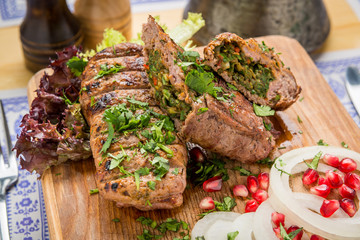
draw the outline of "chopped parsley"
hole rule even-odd
[[[237,237],[239,233],[239,231],[234,231],[236,232],[231,232],[227,234],[227,240],[235,240],[236,236]]]
[[[230,211],[237,205],[234,198],[228,197],[228,196],[223,198],[223,202],[220,202],[214,201],[215,205],[215,208],[220,211]]]
[[[266,165],[270,168],[271,168],[274,163],[275,162],[268,157],[265,158],[261,160],[259,160],[255,163]]]
[[[259,44],[259,48],[260,47],[262,51],[267,52],[274,51],[274,48],[270,48],[266,45],[264,41],[262,41],[262,44]]]
[[[115,218],[111,220],[114,222],[120,222],[120,219],[119,218]]]
[[[253,104],[254,113],[258,116],[273,116],[275,114],[275,110],[273,110],[268,106],[260,106],[254,103]]]
[[[177,175],[179,174],[179,170],[180,169],[176,168],[172,171],[172,174]]]
[[[263,119],[263,122],[264,126],[267,131],[270,131],[272,127],[272,124],[270,123],[267,124]]]
[[[103,76],[112,74],[116,73],[125,68],[124,66],[120,65],[117,64],[113,66],[106,63],[107,64],[104,64],[100,65],[100,70],[96,76],[93,78],[96,79],[103,77]]]
[[[136,221],[142,223],[140,224],[148,226],[154,229],[157,225],[157,222],[156,221],[151,219],[152,218],[147,218],[143,216],[140,216],[140,217],[136,219]]]
[[[216,156],[214,156],[201,163],[194,161],[191,160],[188,165],[187,170],[187,174],[193,184],[197,185],[201,184],[205,181],[212,177],[218,176],[222,176],[222,181],[226,181],[230,178],[229,177],[227,170],[225,167],[226,162],[222,160]]]
[[[156,184],[156,182],[154,181],[149,181],[148,180],[147,185],[151,190],[155,190]]]
[[[79,77],[81,75],[85,68],[88,62],[84,59],[86,58],[80,58],[76,56],[74,56],[66,62],[67,67],[68,67],[73,74],[77,77]]]
[[[144,168],[140,168],[134,172],[134,176],[137,189],[138,190],[139,190],[140,184],[140,176],[144,176],[149,174],[150,172],[149,168],[145,167]]]
[[[348,148],[348,144],[346,144],[343,140],[341,143],[342,147],[347,148]]]
[[[323,139],[320,139],[317,143],[317,145],[322,146],[330,146],[326,143],[325,143]]]
[[[198,115],[202,114],[208,111],[208,108],[206,107],[201,107],[203,108],[199,108],[197,114]]]
[[[190,70],[186,76],[185,80],[185,84],[190,88],[195,91],[199,94],[201,95],[207,93],[213,95],[216,90],[214,88],[214,82],[213,84],[214,77],[213,73],[204,71],[200,68],[196,69],[194,69]]]
[[[161,180],[161,179],[169,170],[169,164],[168,160],[164,158],[159,156],[155,156],[151,163],[154,167],[155,168],[153,171],[156,176],[156,180]]]
[[[205,237],[203,236],[198,236],[194,239],[197,240],[205,240]]]
[[[238,89],[233,85],[229,83],[227,83],[228,88],[233,90],[238,91]]]
[[[150,234],[149,230],[145,229],[144,228],[142,235],[137,235],[137,238],[140,240],[148,240],[159,239],[163,237],[162,235],[154,235]]]
[[[99,193],[99,191],[96,187],[96,189],[90,189],[90,195]]]
[[[304,161],[307,166],[312,169],[316,170],[318,166],[320,158],[322,154],[321,150],[320,152],[317,153],[314,157],[310,164]]]
[[[304,99],[304,97],[301,97],[299,100],[299,102],[302,102]]]
[[[244,169],[244,168],[240,166],[237,166],[231,169],[234,170],[239,171],[241,176],[246,176],[255,175],[253,174],[249,171],[250,170]]]
[[[301,123],[303,122],[299,116],[297,116],[297,120],[300,124]]]

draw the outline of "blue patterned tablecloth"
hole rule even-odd
[[[34,174],[32,175],[26,171],[20,170],[18,183],[8,192],[7,199],[7,207],[9,223],[11,238],[17,240],[32,240],[49,239],[48,227],[42,192],[41,183]],[[353,106],[348,96],[344,85],[346,68],[351,65],[356,66],[360,69],[360,49],[355,50],[335,52],[322,55],[315,59],[315,63],[327,81],[358,126],[360,127],[360,119]],[[0,98],[3,99],[6,115],[10,129],[11,137],[14,145],[16,140],[16,136],[20,131],[19,126],[23,115],[28,112],[28,104],[25,90],[16,91],[0,92]]]

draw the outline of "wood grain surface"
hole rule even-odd
[[[184,193],[184,205],[174,210],[162,210],[142,212],[133,208],[117,208],[114,203],[103,199],[98,194],[89,195],[90,189],[96,188],[94,176],[95,168],[93,161],[69,162],[47,170],[42,177],[42,183],[51,239],[136,239],[136,235],[142,234],[143,227],[135,220],[140,216],[150,217],[158,221],[165,220],[170,217],[189,222],[191,229],[199,218],[198,216],[202,211],[198,206],[201,199],[206,196],[210,196],[219,202],[226,196],[232,196],[231,190],[234,185],[245,183],[246,177],[241,176],[236,172],[229,169],[240,164],[229,160],[226,165],[229,170],[230,180],[226,182],[220,192],[212,193],[205,193],[200,186],[195,187],[190,184]],[[276,149],[272,154],[273,157],[298,147],[316,145],[320,138],[330,145],[341,147],[341,141],[347,142],[350,149],[360,152],[360,130],[352,119],[322,76],[309,56],[297,41],[286,37],[278,36],[268,36],[256,39],[260,41],[264,40],[267,45],[275,47],[275,52],[282,52],[280,56],[286,66],[290,67],[302,89],[301,97],[303,101],[298,101],[286,111],[276,113],[274,121],[277,128],[283,132],[277,146],[287,147],[280,150]],[[265,167],[254,164],[252,165],[241,165],[255,173],[261,171],[269,171]],[[246,202],[237,197],[237,205],[233,211],[242,213]],[[36,85],[31,82],[29,92],[29,99],[34,97],[33,91]],[[175,235],[167,234],[163,239],[172,239]],[[119,218],[121,222],[113,222],[113,218]],[[303,121],[299,124],[298,117]]]

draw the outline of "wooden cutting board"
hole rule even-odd
[[[216,193],[205,193],[200,186],[196,187],[190,185],[184,192],[184,205],[174,210],[161,210],[142,212],[133,208],[117,208],[114,203],[103,199],[98,194],[89,195],[90,189],[96,188],[94,176],[95,170],[94,162],[90,161],[69,162],[47,170],[42,177],[42,184],[51,239],[136,239],[136,235],[142,234],[143,226],[134,220],[141,216],[149,217],[160,222],[168,218],[175,218],[189,223],[191,229],[199,218],[198,216],[202,211],[198,206],[201,199],[206,196],[210,196],[219,202],[226,196],[232,196],[231,190],[234,185],[246,183],[246,179],[233,170],[229,170],[230,180],[225,183],[221,191]],[[275,48],[276,52],[282,52],[280,56],[286,66],[290,67],[302,89],[301,97],[303,101],[298,101],[286,111],[276,113],[276,126],[283,131],[278,144],[287,148],[279,150],[275,149],[273,157],[295,148],[314,145],[321,139],[330,145],[341,147],[341,141],[347,142],[350,149],[360,152],[360,129],[351,118],[330,87],[324,79],[312,60],[303,48],[296,40],[281,36],[269,36],[256,39],[260,42],[264,41],[269,46]],[[255,173],[270,170],[255,164],[242,166]],[[38,76],[31,80],[29,84],[29,99],[33,98]],[[244,212],[245,201],[236,198],[237,205],[233,211],[240,213]],[[229,169],[240,164],[230,161],[225,165]],[[172,239],[176,234],[168,234],[162,239]],[[121,222],[113,222],[116,217]],[[303,121],[299,124],[298,117]]]

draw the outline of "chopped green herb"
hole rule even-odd
[[[150,201],[148,199],[145,204],[146,205],[150,206],[151,208],[152,206],[152,205]]]
[[[303,131],[299,130],[298,132],[299,134],[303,134]]]
[[[214,201],[216,209],[220,211],[230,211],[237,205],[235,201],[236,200],[230,197],[224,197],[223,202],[220,202]]]
[[[274,164],[274,161],[272,160],[268,157],[264,158],[266,159],[259,160],[255,163],[267,165],[269,168]]]
[[[234,231],[236,232],[231,232],[227,234],[227,240],[235,240],[236,236],[237,237],[239,233],[239,231]]]
[[[317,145],[322,146],[328,146],[328,144],[323,141],[325,140],[321,139],[317,142]]]
[[[188,230],[188,224],[183,221],[179,221],[175,219],[169,218],[165,220],[167,221],[160,224],[157,229],[162,233],[164,233],[167,231],[171,231],[175,232],[179,231],[179,230],[181,226],[184,230]]]
[[[261,46],[259,43],[259,47],[260,47],[262,51],[267,52],[273,51],[274,49],[275,48],[270,48],[266,45],[264,41],[263,40]]]
[[[156,176],[156,180],[161,180],[161,179],[169,170],[169,164],[168,160],[162,157],[158,156],[156,156],[151,162],[151,163],[155,168],[153,171]]]
[[[287,148],[284,146],[282,147],[278,147],[278,150],[285,149]]]
[[[114,222],[120,222],[120,219],[119,218],[115,218],[111,220]]]
[[[202,163],[191,161],[190,162],[187,169],[187,174],[193,184],[197,185],[201,184],[205,181],[212,177],[218,176],[222,176],[222,181],[226,181],[230,178],[225,167],[226,162],[222,160],[216,156],[213,156]]]
[[[124,169],[124,166],[120,166],[119,168],[119,172],[123,174],[119,176],[121,177],[119,178],[125,178],[130,177],[135,175],[133,174],[128,171]]]
[[[299,118],[301,117],[297,116],[297,121],[300,123],[304,122]]]
[[[199,68],[198,70],[194,69],[190,70],[185,79],[185,84],[190,88],[200,94],[208,93],[212,95],[213,93],[214,95],[214,84],[213,82],[214,76],[211,72],[207,72]]]
[[[99,193],[99,191],[96,187],[96,189],[90,189],[90,195]]]
[[[344,148],[348,148],[348,144],[347,144],[343,141],[342,140],[341,144]]]
[[[215,209],[211,209],[213,210],[210,210],[206,212],[199,214],[197,215],[201,218],[202,218],[210,213],[215,211]]]
[[[237,91],[239,90],[233,85],[229,83],[227,83],[227,86],[231,89]]]
[[[140,184],[140,176],[144,176],[149,174],[150,172],[149,168],[145,167],[141,168],[140,168],[134,172],[134,176],[137,189],[138,190],[139,190]]]
[[[270,131],[272,127],[272,124],[270,123],[267,124],[263,119],[263,122],[264,126],[267,131]]]
[[[299,102],[302,102],[304,99],[304,97],[301,97],[299,100]]]
[[[208,111],[208,108],[204,107],[200,108],[199,107],[197,114],[198,115],[199,115]]]
[[[232,118],[234,119],[233,112],[235,111],[233,109],[229,108],[229,111]]]
[[[92,107],[96,104],[94,96],[91,96],[90,101],[91,99],[90,106]]]
[[[318,166],[320,158],[322,154],[321,150],[320,152],[317,153],[314,157],[310,164],[306,162],[304,163],[310,168],[316,170]]]
[[[106,141],[103,146],[101,150],[102,153],[106,153],[106,152],[110,146],[114,137],[114,129],[112,124],[108,122],[108,136]]]
[[[179,170],[180,169],[176,168],[172,171],[172,174],[177,175],[179,174]]]
[[[55,176],[57,176],[61,175],[61,173],[56,173]]]
[[[103,77],[103,76],[116,73],[125,68],[125,67],[121,65],[117,65],[117,64],[114,66],[108,66],[107,63],[105,64],[100,65],[100,70],[96,76],[93,78],[96,79]]]
[[[281,237],[285,240],[291,240],[295,238],[298,233],[302,231],[303,228],[300,228],[296,230],[289,233],[287,233],[287,232],[283,226],[281,222],[280,224],[280,233]]]
[[[110,167],[109,165],[109,170],[111,170],[119,166],[122,161],[126,159],[129,159],[129,156],[127,155],[122,147],[121,145],[122,152],[115,156],[109,153],[106,155],[111,158]]]
[[[276,168],[279,172],[280,170],[280,175],[282,175],[284,173],[290,176],[293,175],[285,171],[284,170],[277,167],[276,163],[274,164],[275,170]],[[280,161],[280,167],[282,165]]]
[[[88,62],[84,59],[86,58],[79,58],[76,56],[75,56],[70,59],[66,63],[67,66],[73,74],[77,77],[79,77],[81,75],[85,68]]]
[[[157,225],[157,222],[151,219],[152,218],[147,218],[143,216],[140,216],[140,217],[136,219],[136,221],[142,223],[140,224],[148,226],[154,229]]]
[[[147,185],[151,190],[155,190],[156,184],[156,182],[154,181],[149,181],[148,180]]]
[[[234,170],[239,171],[241,176],[248,176],[253,175],[249,170],[245,169],[240,166],[237,166],[231,169]]]
[[[133,104],[141,106],[143,108],[148,108],[149,104],[150,103],[144,102],[142,102],[137,100],[136,101],[134,97],[132,98],[128,97],[126,98],[128,102]]]
[[[272,109],[268,106],[260,106],[254,103],[253,102],[253,107],[254,111],[257,116],[273,116],[275,114],[275,110],[270,110]]]
[[[137,235],[137,238],[140,240],[148,240],[159,239],[163,237],[162,235],[154,235],[150,234],[149,230],[145,229],[144,228],[143,233],[142,235]]]

